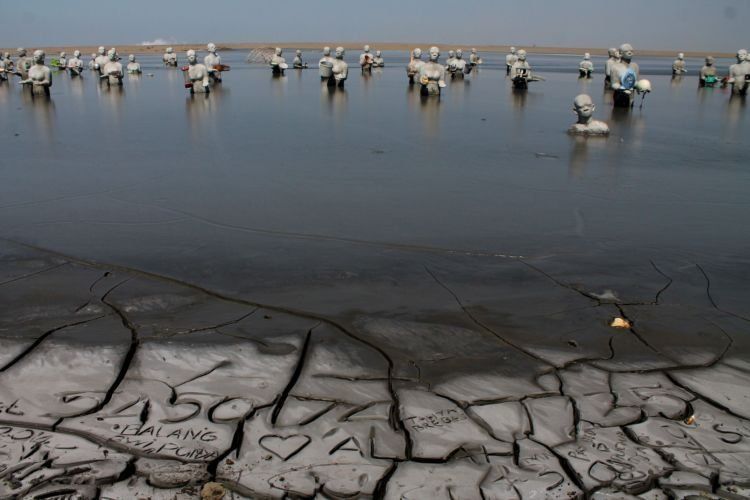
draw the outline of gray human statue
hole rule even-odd
[[[177,59],[177,55],[172,47],[167,47],[162,57],[162,60],[165,66],[170,67],[177,67],[178,63]]]
[[[98,49],[97,54],[95,61],[95,69],[99,71],[100,75],[103,74],[103,69],[105,65],[110,61],[107,56],[107,52],[104,46],[100,46]]]
[[[329,80],[329,85],[334,84],[343,89],[345,81],[348,77],[348,64],[344,61],[345,51],[343,47],[337,47],[335,50],[335,58],[332,70],[333,74],[333,81]]]
[[[699,73],[699,87],[714,87],[718,80],[717,77],[717,71],[714,65],[715,64],[715,60],[713,56],[707,56],[705,59],[705,64],[701,69]]]
[[[101,79],[106,81],[109,86],[121,86],[123,77],[123,69],[122,65],[119,61],[119,57],[115,48],[111,48],[107,53],[108,61],[101,70]]]
[[[732,86],[732,94],[744,96],[747,95],[750,84],[750,62],[748,59],[748,51],[745,49],[739,49],[736,56],[737,63],[730,66],[727,83]]]
[[[445,67],[449,69],[451,65],[454,61],[456,56],[454,50],[448,50],[448,55],[445,62]]]
[[[471,72],[473,67],[467,63],[465,59],[463,59],[463,53],[461,49],[457,49],[455,53],[454,58],[450,65],[446,68],[450,74],[452,79],[464,79],[465,75]]]
[[[615,48],[608,48],[608,58],[605,64],[605,78],[604,83],[605,85],[605,89],[611,89],[611,79],[612,67],[619,62],[620,57],[619,50]]]
[[[378,68],[383,68],[385,65],[384,59],[382,56],[382,52],[379,50],[377,50],[374,57],[373,62],[373,67]]]
[[[363,53],[360,55],[359,62],[362,74],[366,72],[371,73],[372,66],[373,64],[374,58],[371,52],[371,49],[369,45],[365,45],[363,49]]]
[[[432,46],[429,51],[429,60],[419,68],[420,93],[424,96],[440,96],[442,88],[446,88],[445,77],[445,67],[439,63],[440,52],[438,47]]]
[[[33,62],[32,58],[27,57],[27,52],[25,48],[21,47],[17,49],[17,57],[14,63],[15,70],[17,75],[24,79],[28,79],[28,72]]]
[[[319,73],[322,81],[327,81],[333,78],[333,69],[335,58],[331,56],[331,48],[327,46],[323,48],[323,55],[319,61]]]
[[[469,64],[474,67],[475,66],[481,65],[483,61],[482,60],[478,53],[477,49],[472,47],[469,59]]]
[[[590,53],[585,53],[583,59],[579,64],[579,78],[592,78],[594,70],[594,66],[592,60],[591,62],[591,57]]]
[[[8,74],[10,73],[11,69],[8,64],[8,60],[5,54],[1,54],[0,57],[0,83],[4,82],[8,80]]]
[[[527,54],[525,50],[522,49],[517,51],[516,59],[511,68],[510,75],[512,79],[514,89],[520,90],[524,90],[528,88],[528,83],[531,81],[535,81],[538,79],[531,74],[531,67],[527,60]]]
[[[288,69],[288,66],[284,57],[282,48],[276,47],[275,52],[270,61],[270,67],[271,65],[273,75],[278,76],[283,76],[286,69]]]
[[[619,48],[620,58],[618,63],[613,65],[611,71],[611,87],[614,91],[614,107],[628,108],[632,107],[634,101],[636,84],[639,79],[640,73],[638,64],[633,62],[634,50],[632,46],[626,43]]]
[[[295,53],[295,56],[293,60],[293,68],[296,69],[303,69],[307,68],[307,64],[303,62],[302,57],[302,51],[298,49],[297,49]]]
[[[410,61],[406,68],[407,75],[408,77],[409,85],[413,85],[415,82],[415,78],[418,78],[419,73],[420,69],[425,63],[422,59],[422,51],[420,48],[416,48],[412,51]]]
[[[686,74],[687,70],[684,53],[678,53],[677,58],[672,65],[672,76],[680,76]]]
[[[66,52],[62,51],[64,52],[60,52],[57,65],[59,69],[63,70],[67,68],[67,61],[68,61]]]
[[[96,60],[97,54],[92,52],[90,60],[87,66],[89,70],[97,70],[96,64]]]
[[[211,81],[217,83],[222,81],[222,65],[221,58],[218,54],[216,45],[213,43],[208,43],[207,48],[208,54],[204,58],[204,64],[208,70]]]
[[[133,53],[128,56],[128,63],[126,67],[127,73],[131,75],[138,75],[142,73],[141,64],[136,61],[136,57]]]
[[[71,76],[71,77],[75,77],[80,76],[83,70],[84,66],[83,61],[80,59],[81,53],[79,50],[74,50],[72,58],[68,59],[67,64],[67,68]]]
[[[574,100],[574,105],[573,110],[577,117],[577,122],[570,127],[568,131],[570,134],[590,136],[605,136],[609,134],[609,126],[604,122],[593,119],[593,114],[596,108],[591,97],[585,94],[580,94]]]
[[[510,75],[513,64],[518,60],[517,52],[515,47],[510,47],[510,53],[506,55],[506,75]]]
[[[183,73],[185,76],[185,86],[189,89],[191,94],[200,93],[210,93],[210,79],[208,70],[205,65],[198,62],[198,59],[195,51],[191,49],[187,51],[186,55],[188,63],[187,69],[183,68]]]
[[[33,65],[27,70],[27,77],[19,82],[23,86],[30,88],[32,96],[49,96],[52,83],[52,73],[49,67],[45,66],[45,52],[41,50],[36,50],[33,54]]]

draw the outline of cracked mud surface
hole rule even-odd
[[[712,290],[710,272],[698,265],[674,267],[647,261],[635,276],[582,278],[555,261],[513,260],[494,266],[491,279],[457,281],[445,263],[431,262],[420,269],[434,307],[407,311],[363,309],[332,315],[247,300],[154,274],[72,258],[5,241],[0,244],[0,301],[4,306],[0,326],[0,498],[198,499],[206,483],[220,484],[226,498],[520,499],[531,498],[746,498],[750,488],[750,405],[749,324],[735,304],[730,311]],[[628,318],[630,329],[610,328],[612,317]]]

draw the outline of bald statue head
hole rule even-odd
[[[430,61],[435,62],[437,62],[439,58],[440,54],[439,48],[435,46],[434,46],[430,48],[429,53],[429,57]]]
[[[45,56],[45,52],[42,50],[36,50],[33,54],[33,61],[37,64],[44,64]]]
[[[197,62],[197,58],[195,50],[190,49],[192,50],[188,50],[186,54],[188,62],[191,65],[195,65]]]
[[[106,54],[106,50],[104,46],[100,46],[98,49],[98,54],[103,56],[104,55]]]
[[[748,51],[745,49],[739,49],[736,56],[738,63],[741,63],[747,60],[748,60]]]
[[[608,51],[608,55],[610,58],[619,56],[618,55],[618,49],[614,48],[609,48]]]
[[[209,43],[207,46],[207,51],[211,53],[217,52],[216,51],[216,45],[213,43]]]
[[[342,47],[337,47],[335,50],[335,57],[338,59],[343,59],[343,58],[345,54],[345,49]]]
[[[634,54],[634,49],[630,44],[626,43],[621,45],[619,49],[620,56],[623,61],[630,62]]]
[[[522,49],[517,51],[518,60],[521,61],[526,61],[527,55],[526,51]]]
[[[419,48],[415,48],[412,53],[413,57],[416,59],[421,59],[422,55],[422,50]]]
[[[277,56],[281,56],[283,52],[282,48],[278,47],[275,50],[275,55]]]
[[[574,106],[573,111],[581,118],[589,119],[592,117],[595,110],[595,106],[592,99],[589,95],[583,94],[579,94],[574,100]]]
[[[25,57],[27,54],[26,48],[20,47],[17,50],[17,55],[20,57]]]
[[[328,57],[331,55],[331,48],[326,46],[326,47],[323,48],[323,56]]]

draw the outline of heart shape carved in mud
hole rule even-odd
[[[261,447],[277,456],[285,461],[298,453],[308,445],[312,441],[309,436],[298,434],[286,436],[270,435],[266,435],[260,438],[259,443]]]

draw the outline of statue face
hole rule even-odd
[[[449,50],[448,54],[449,58],[454,58],[455,56],[455,52],[453,50]]]
[[[207,50],[210,52],[214,52],[216,51],[216,47],[215,44],[211,43],[209,43],[207,47]]]
[[[457,50],[455,54],[455,56],[457,59],[461,59],[462,57],[462,52],[461,50]]]
[[[748,56],[748,54],[747,50],[743,49],[742,49],[737,52],[737,59],[738,63],[741,63],[747,60]]]
[[[579,95],[574,101],[574,112],[581,118],[588,119],[592,117],[595,110],[595,106],[591,98],[587,95]]]
[[[343,58],[345,54],[345,51],[343,47],[337,47],[335,51],[336,58],[340,59],[344,59]]]
[[[191,50],[187,52],[187,59],[189,64],[192,65],[196,64],[197,60],[197,57],[195,51]]]
[[[100,55],[104,55],[106,51],[104,47],[102,46],[98,48],[98,54]]]
[[[277,56],[281,56],[283,52],[281,48],[277,48],[275,49],[275,53]]]
[[[130,56],[129,54],[129,61],[131,62],[135,62],[136,58],[135,59],[135,55],[131,54]]]
[[[331,51],[330,47],[324,47],[323,51],[323,55],[326,56],[330,56],[331,52]]]
[[[170,54],[173,52],[173,48],[172,47],[168,47],[166,50],[167,53]]]
[[[432,47],[429,53],[430,61],[436,62],[439,58],[440,54],[439,49],[436,47]]]
[[[25,49],[21,48],[19,48],[17,52],[19,57],[25,57],[27,53]]]
[[[364,51],[367,52],[371,51],[370,50],[370,46],[369,45],[365,45],[364,47]]]
[[[115,51],[112,50],[111,49],[107,55],[109,60],[114,62],[115,60],[116,62],[117,55]]]
[[[523,62],[524,61],[526,61],[526,55],[527,55],[525,50],[521,50],[517,52],[518,59]]]
[[[33,59],[36,64],[43,65],[45,59],[45,55],[44,51],[40,50],[36,50],[33,55]]]
[[[629,61],[632,60],[633,54],[634,56],[634,51],[632,46],[628,44],[625,44],[620,47],[620,57],[625,60]]]
[[[81,54],[80,51],[76,50],[74,53],[74,57],[79,58]]]
[[[683,60],[685,56],[684,57],[684,53],[679,53],[678,56],[677,56],[679,60]]]
[[[417,48],[413,50],[413,56],[418,59],[421,58],[422,54],[422,53],[421,49]]]
[[[510,51],[512,55],[513,54],[516,54],[516,49],[515,47],[511,47]]]

